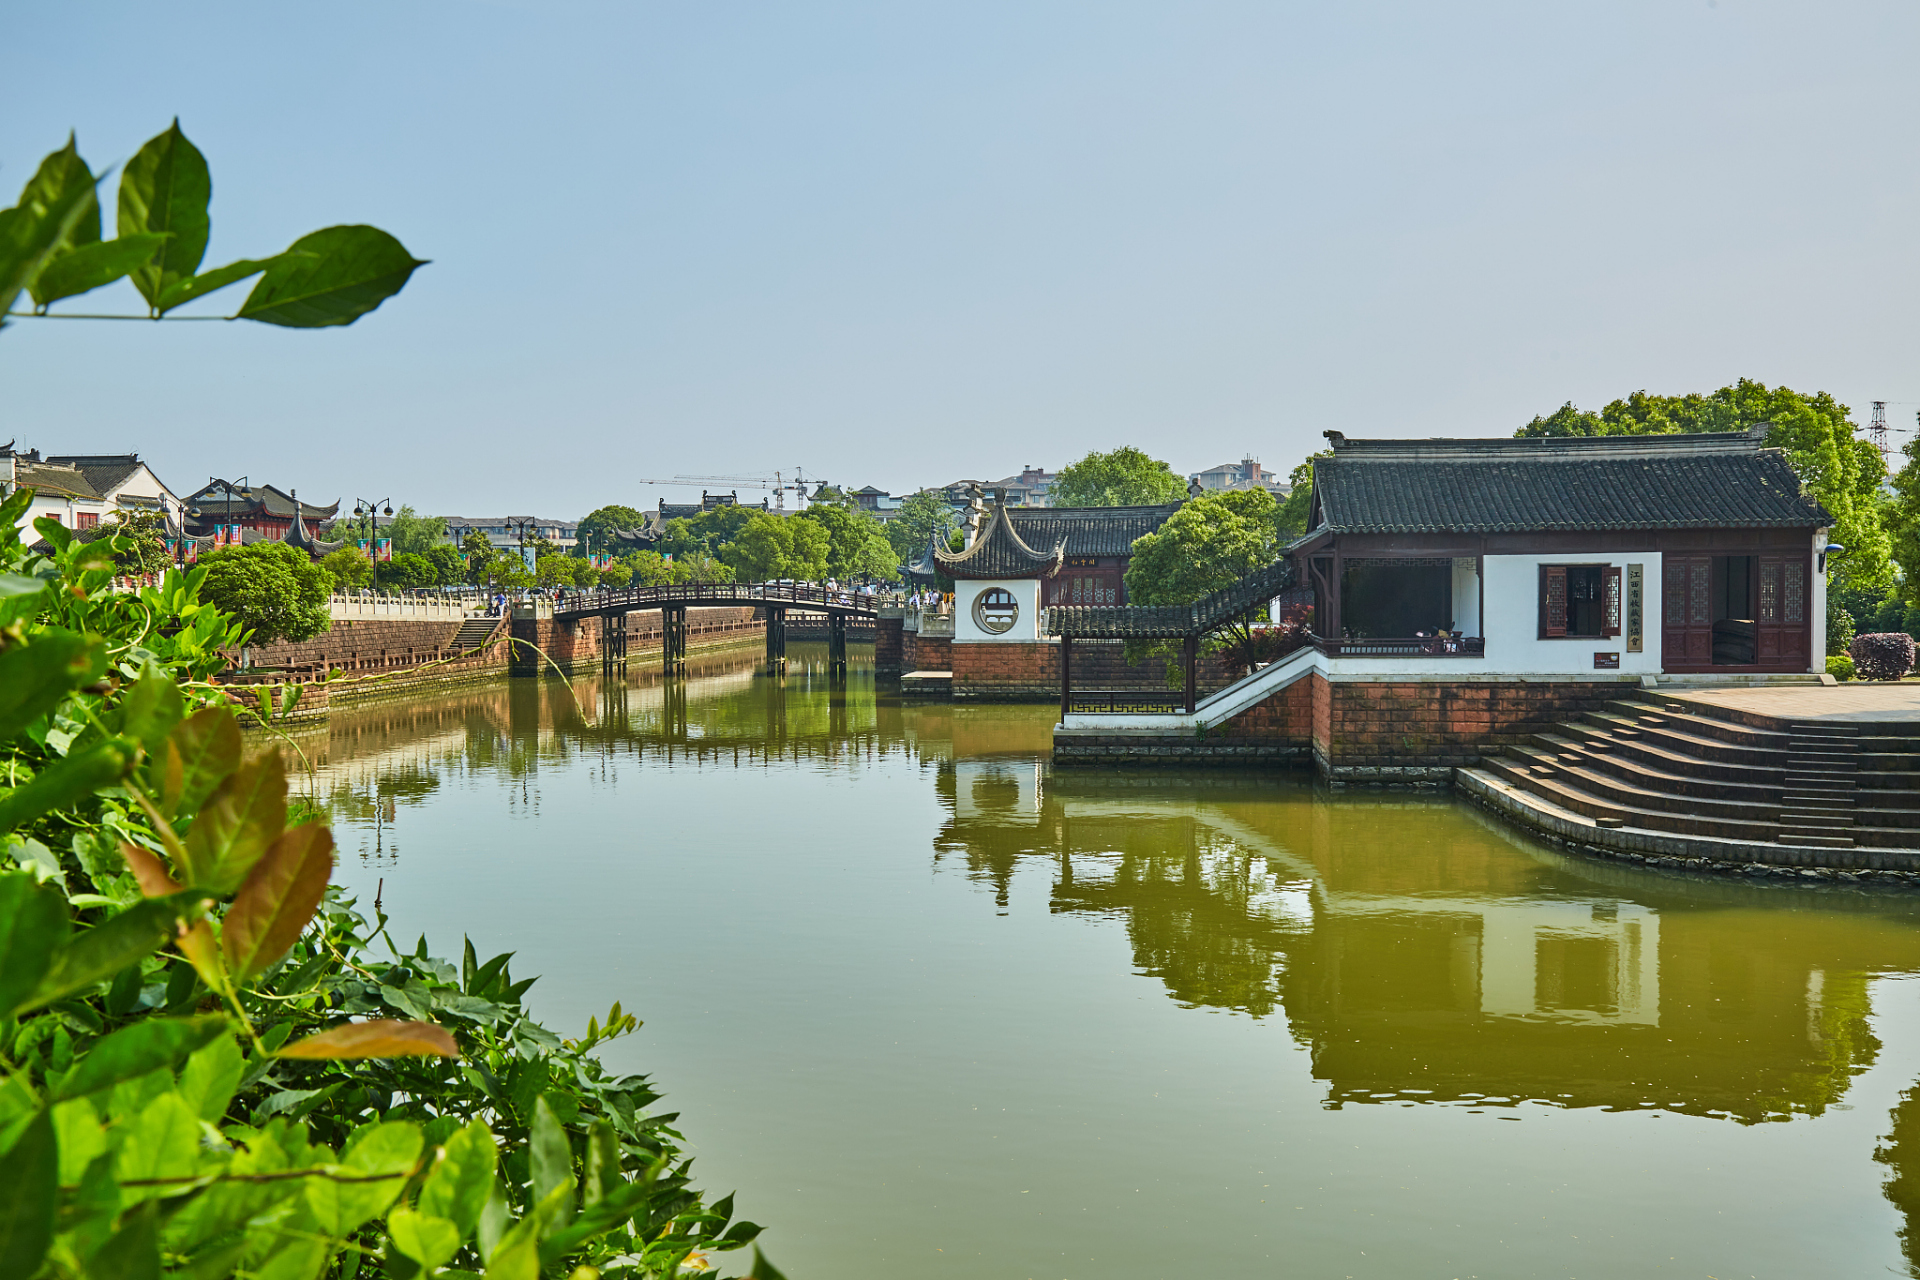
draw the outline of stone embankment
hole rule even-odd
[[[332,708],[386,700],[516,673],[533,674],[559,668],[567,674],[600,667],[602,634],[599,620],[577,623],[554,622],[549,609],[517,605],[514,617],[454,616],[443,620],[373,617],[337,617],[326,632],[305,642],[279,642],[249,650],[247,669],[230,672],[224,679],[238,704],[252,711],[263,687],[279,706],[293,687],[301,691],[285,723],[324,721]],[[689,651],[760,643],[765,627],[756,610],[743,608],[689,609]],[[628,664],[660,654],[663,640],[658,611],[626,615]]]

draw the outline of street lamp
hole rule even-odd
[[[250,492],[250,476],[242,476],[238,482],[231,482],[210,475],[208,482],[207,491],[216,485],[220,486],[223,495],[223,518],[225,522],[222,527],[220,536],[224,537],[226,528],[231,526],[234,497],[237,486],[241,492]],[[203,517],[206,513],[202,507],[197,506],[186,509],[186,513],[197,519]]]
[[[378,539],[377,515],[382,514],[390,517],[394,514],[389,497],[377,503],[357,498],[353,513],[356,518],[365,517],[369,526],[369,558],[373,565],[372,589],[377,595],[378,579]]]

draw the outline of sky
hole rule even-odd
[[[95,170],[122,163],[176,116],[213,168],[213,232],[206,265],[267,254],[326,224],[371,222],[429,261],[400,295],[345,329],[20,320],[0,332],[0,439],[56,453],[137,451],[182,494],[217,476],[442,514],[578,516],[609,502],[648,507],[701,489],[643,484],[682,475],[805,476],[899,492],[1137,445],[1184,474],[1251,454],[1283,474],[1336,428],[1357,437],[1502,436],[1568,400],[1589,409],[1634,391],[1705,392],[1744,376],[1837,395],[1864,425],[1873,399],[1903,428],[1920,412],[1916,335],[1920,8],[1910,3],[1227,3],[586,3],[573,0],[335,0],[324,6],[174,3],[0,4],[11,93],[0,123],[0,201],[73,129]],[[137,313],[141,300],[124,282],[55,309]],[[226,315],[246,296],[242,285],[193,308]]]

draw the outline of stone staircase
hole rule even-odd
[[[1506,783],[1594,821],[1600,827],[1828,849],[1920,849],[1920,723],[1862,721],[1807,723],[1769,721],[1764,727],[1720,713],[1720,708],[1651,689],[1484,757],[1481,768]]]
[[[449,645],[453,654],[462,654],[485,645],[502,622],[499,617],[471,616],[464,619]]]

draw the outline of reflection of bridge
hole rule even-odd
[[[686,614],[689,607],[752,607],[763,611],[766,623],[766,655],[770,665],[783,666],[786,658],[786,612],[791,609],[828,615],[829,665],[843,670],[846,662],[846,621],[849,616],[877,619],[882,608],[905,608],[905,596],[893,592],[877,593],[796,583],[693,583],[567,593],[555,606],[555,621],[574,623],[593,617],[601,618],[603,662],[624,664],[626,631],[623,620],[627,613],[655,609],[662,610],[663,664],[668,673],[684,668],[687,636]]]

